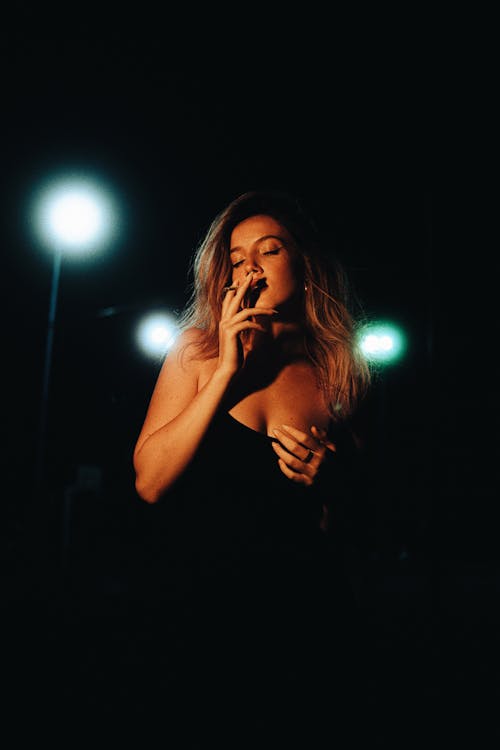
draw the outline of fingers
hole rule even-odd
[[[282,471],[286,476],[294,481],[309,485],[312,485],[317,469],[305,463],[287,450],[279,442],[272,442],[271,444],[278,457],[278,462]]]
[[[317,428],[316,426],[311,426],[311,432],[326,448],[332,452],[336,452],[336,446],[332,441],[328,439],[326,430]]]
[[[219,326],[221,333],[233,335],[238,334],[248,329],[253,329],[265,332],[265,327],[259,322],[252,317],[256,308],[248,308],[232,315],[231,311],[227,311],[226,315],[222,317]],[[273,315],[276,311],[271,308],[259,308],[259,315]]]
[[[278,461],[279,466],[282,472],[292,481],[299,484],[303,484],[307,486],[312,486],[313,482],[313,478],[305,474],[302,474],[293,470],[289,468],[288,464],[281,458],[279,458]]]
[[[311,427],[311,432],[307,433],[289,425],[281,425],[281,427],[273,430],[279,442],[272,442],[273,448],[278,457],[278,461],[281,471],[292,480],[310,486],[314,481],[316,475],[325,458],[326,451],[336,452],[336,445],[328,439],[326,430],[320,429],[315,426]]]
[[[240,309],[242,301],[250,286],[253,276],[253,272],[250,272],[241,283],[238,281],[226,288],[225,295],[223,301],[222,308],[223,314],[227,311],[233,313]]]
[[[298,430],[294,430],[295,434],[291,433],[291,429],[287,426],[283,425],[285,429],[275,428],[273,431],[276,436],[289,453],[293,454],[301,463],[309,464],[316,454],[319,453],[319,446],[313,445],[309,436],[310,446],[305,442],[308,438],[306,434]]]
[[[273,308],[267,307],[261,307],[257,308],[253,307],[242,308],[241,304],[244,296],[249,289],[253,274],[253,272],[250,272],[240,286],[239,281],[236,285],[228,287],[222,303],[221,322],[223,321],[233,326],[235,326],[238,332],[250,327],[260,330],[265,329],[254,321],[250,324],[249,318],[256,315],[272,315],[279,312]]]
[[[309,434],[289,425],[282,424],[279,431],[284,438],[279,440],[285,445],[285,447],[304,461],[308,463],[312,460],[311,452],[318,455],[323,455],[325,448],[335,453],[336,447],[332,441],[328,439],[326,430],[320,429],[314,426],[311,427],[311,433]],[[311,442],[311,435],[316,439]]]
[[[268,307],[261,307],[257,308],[253,307],[249,307],[239,311],[239,312],[234,314],[233,319],[234,322],[240,322],[245,320],[252,316],[259,315],[272,315],[278,312],[276,309]]]

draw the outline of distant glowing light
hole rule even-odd
[[[359,344],[362,352],[367,359],[375,362],[384,363],[394,362],[402,357],[406,346],[405,338],[400,328],[391,323],[372,323],[361,330],[359,338]]]
[[[75,174],[64,177],[54,178],[38,190],[35,199],[35,231],[44,244],[50,248],[75,254],[93,252],[116,237],[118,221],[118,211],[116,203],[108,189],[96,178]]]
[[[150,356],[160,356],[166,353],[173,344],[177,336],[177,330],[174,318],[166,313],[154,313],[146,317],[140,324],[137,330],[137,341],[140,348],[144,353]]]

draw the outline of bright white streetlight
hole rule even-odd
[[[118,210],[110,191],[97,178],[76,174],[55,178],[37,191],[34,200],[34,230],[39,240],[52,252],[56,250],[68,255],[82,255],[100,250],[116,236],[118,223]]]
[[[406,346],[406,342],[405,337],[401,329],[393,323],[380,321],[371,323],[362,328],[359,334],[359,343],[361,350],[366,358],[374,363],[387,364],[397,361],[403,356]]]
[[[74,256],[95,253],[111,243],[118,235],[118,209],[109,189],[97,178],[80,173],[71,173],[54,177],[37,189],[32,202],[30,220],[35,238],[53,254],[53,264],[42,391],[39,437],[35,473],[35,493],[39,490],[42,484],[50,374],[59,282],[62,257]]]
[[[140,348],[146,355],[154,357],[162,357],[174,343],[177,335],[177,329],[175,319],[167,313],[161,312],[151,313],[142,320],[137,328],[136,337],[137,342]]]

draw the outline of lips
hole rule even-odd
[[[249,306],[254,307],[263,289],[267,287],[266,279],[261,278],[254,282],[251,286],[249,294]]]
[[[261,279],[257,279],[254,283],[251,284],[252,288],[258,288],[260,289],[268,285],[265,278],[259,278]]]

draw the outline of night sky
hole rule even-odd
[[[425,649],[445,644],[445,672],[465,639],[469,667],[443,684],[465,685],[471,674],[485,678],[474,639],[496,620],[488,605],[494,556],[481,519],[491,488],[483,488],[476,499],[476,516],[465,518],[466,493],[474,482],[440,438],[454,431],[455,394],[441,400],[438,425],[433,378],[437,314],[434,278],[428,84],[422,48],[396,66],[387,52],[371,48],[371,55],[353,31],[340,47],[338,28],[331,47],[319,42],[290,53],[290,36],[276,48],[262,30],[247,43],[234,29],[225,49],[217,38],[194,39],[180,22],[163,25],[157,17],[124,11],[93,14],[70,11],[50,19],[25,4],[3,27],[2,139],[4,355],[5,519],[9,600],[40,598],[57,588],[64,553],[63,498],[82,466],[99,468],[101,497],[82,518],[91,529],[97,513],[100,545],[124,555],[123,544],[115,538],[134,521],[138,502],[134,495],[131,454],[160,364],[140,353],[133,336],[142,314],[154,309],[179,311],[187,300],[190,256],[217,212],[240,193],[259,187],[284,188],[301,198],[345,265],[369,317],[391,319],[404,329],[409,345],[402,361],[385,369],[374,398],[375,435],[385,475],[376,477],[365,528],[368,555],[394,583],[398,575],[409,584],[401,599],[430,633]],[[71,265],[63,261],[59,290],[49,398],[45,488],[38,498],[32,494],[51,277],[51,257],[40,249],[30,224],[30,196],[45,179],[70,169],[98,175],[113,189],[121,209],[121,233],[106,253]],[[120,575],[106,555],[98,555],[102,581],[120,581]],[[31,558],[34,550],[52,579],[32,581],[20,592],[36,565]],[[461,619],[473,601],[486,614],[478,621]],[[434,459],[439,458],[442,481],[435,480]],[[409,628],[409,641],[417,648],[421,641]],[[433,630],[436,620],[452,631]]]

